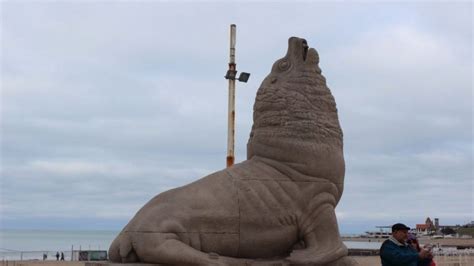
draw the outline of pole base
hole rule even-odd
[[[227,167],[228,167],[232,166],[234,163],[234,157],[232,156],[227,156],[226,160],[227,164],[226,163]]]

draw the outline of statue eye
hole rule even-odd
[[[289,62],[286,60],[281,60],[278,65],[279,70],[283,71],[288,70],[290,66],[290,62]]]

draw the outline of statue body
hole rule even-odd
[[[248,143],[247,160],[243,162],[205,177],[191,184],[159,194],[145,205],[114,240],[109,251],[109,258],[115,262],[139,262],[181,265],[240,265],[269,262],[274,263],[321,265],[354,265],[353,261],[347,258],[347,250],[340,238],[334,209],[342,194],[345,167],[342,146],[342,131],[339,125],[335,103],[318,66],[319,58],[315,49],[309,49],[304,39],[293,37],[289,39],[288,54],[275,62],[271,72],[262,83],[258,91],[254,108],[254,122]]]

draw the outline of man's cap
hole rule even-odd
[[[392,228],[392,232],[399,230],[410,230],[410,228],[405,225],[401,223],[397,223],[393,225]]]

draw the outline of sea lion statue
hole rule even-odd
[[[340,238],[335,212],[335,208],[342,194],[345,169],[343,153],[343,135],[339,123],[335,101],[318,66],[319,56],[315,49],[309,48],[305,39],[290,37],[287,55],[275,62],[270,73],[263,81],[257,93],[253,118],[254,122],[247,146],[247,160],[207,176],[188,185],[161,193],[149,201],[124,228],[110,246],[109,257],[112,262],[130,263],[134,262],[181,265],[356,265],[347,255],[348,251]]]

